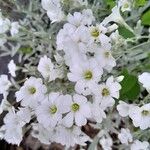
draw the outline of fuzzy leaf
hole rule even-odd
[[[125,38],[125,39],[134,37],[134,34],[130,31],[129,30],[122,26],[121,25],[118,29],[120,35]]]
[[[147,2],[147,0],[135,0],[135,7],[139,7],[144,6]]]
[[[127,70],[124,70],[122,74],[123,76],[124,74],[124,79],[121,83],[122,88],[120,92],[120,99],[125,100],[135,100],[138,96],[140,92],[140,86],[138,82],[138,78],[136,76],[129,74]]]
[[[18,50],[24,54],[30,54],[31,53],[33,49],[30,47],[22,47]]]
[[[150,9],[144,13],[141,18],[142,24],[142,25],[146,25],[150,26]]]
[[[106,4],[108,5],[110,9],[113,8],[116,4],[115,0],[106,0]]]

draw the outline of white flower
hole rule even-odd
[[[50,93],[47,97],[42,103],[42,104],[38,106],[36,110],[36,114],[38,122],[42,124],[44,128],[50,127],[54,127],[61,121],[62,117],[63,110],[62,112],[63,107],[62,102],[59,97],[61,95],[58,93]]]
[[[119,101],[119,104],[117,105],[117,109],[119,113],[119,115],[123,117],[127,117],[129,115],[129,111],[132,106],[133,105],[130,105],[122,101]]]
[[[116,66],[116,62],[115,57],[114,59],[112,55],[111,52],[112,54],[111,50],[107,49],[106,50],[103,46],[101,50],[100,48],[99,51],[98,51],[96,56],[95,56],[98,63],[100,65],[106,70],[109,72],[111,72],[112,68]]]
[[[71,38],[72,41],[76,43],[75,44],[79,47],[76,48],[78,48],[80,52],[85,52],[86,50],[86,46],[90,44],[91,42],[92,44],[91,36],[90,38],[90,33],[87,27],[85,26],[82,26],[78,27],[74,33]],[[71,45],[70,43],[66,43],[66,44],[64,43],[66,47],[69,47],[70,49]],[[74,51],[76,50],[77,51],[75,48]]]
[[[94,84],[99,82],[101,78],[101,76],[103,72],[102,70],[94,60],[91,60],[87,62],[77,62],[74,66],[70,66],[70,69],[71,73],[68,73],[68,79],[73,82],[76,82],[75,88],[76,92],[80,93],[81,95],[81,93],[87,95],[91,93],[91,88]]]
[[[77,66],[78,63],[80,62],[80,63],[84,62],[85,63],[84,61],[87,61],[86,58],[85,54],[80,52],[79,46],[81,49],[82,45],[85,49],[84,45],[85,46],[84,44],[80,42],[81,43],[76,43],[73,41],[68,41],[69,43],[65,48],[65,53],[64,57],[65,61],[65,64],[70,67]]]
[[[0,109],[0,114],[4,113],[2,112],[5,111],[9,111],[14,108],[13,107],[7,100],[5,96],[5,98],[1,100]]]
[[[75,94],[73,97],[73,98],[70,96],[66,96],[62,97],[62,102],[63,100],[65,104],[63,104],[63,106],[68,113],[63,119],[63,124],[67,127],[71,127],[73,125],[74,121],[77,126],[81,126],[86,125],[87,121],[87,119],[91,117],[91,111],[89,103],[87,101],[86,97],[85,97],[81,95]]]
[[[91,25],[93,21],[94,23],[95,19],[95,18],[91,9],[84,9],[82,12],[83,16],[83,20],[82,21],[84,25]]]
[[[142,141],[137,140],[135,141],[134,142],[131,146],[131,150],[149,150],[149,143],[146,141],[140,142]]]
[[[12,126],[7,128],[6,126],[2,126],[1,129],[3,129],[4,135],[3,133],[3,138],[1,139],[5,139],[8,143],[13,144],[15,144],[19,146],[21,142],[23,139],[23,135],[22,128],[20,126],[16,126],[12,125]]]
[[[60,41],[61,42],[60,45],[63,49],[63,50],[65,53],[64,57],[65,63],[68,66],[73,66],[77,63],[83,61],[85,61],[83,60],[87,58],[86,57],[84,53],[82,55],[81,51],[84,51],[86,47],[86,45],[83,41],[87,38],[86,35],[84,39],[84,35],[83,35],[80,37],[79,38],[77,34],[77,37],[74,33],[76,32],[74,32],[72,36],[72,40],[70,37],[71,36],[66,35],[68,36],[63,38],[64,37],[60,37],[63,39]],[[78,42],[78,38],[79,39],[81,38],[82,37],[83,38],[81,42],[80,39]],[[65,41],[64,39],[66,39]],[[88,41],[87,39],[86,41]]]
[[[91,36],[91,39],[92,37],[93,41],[100,42],[100,44],[103,46],[109,44],[111,43],[109,43],[111,39],[107,36],[104,34],[107,32],[107,28],[105,27],[101,24],[98,25],[98,23],[96,26],[92,26],[89,28]]]
[[[108,24],[109,22],[113,22],[120,23],[120,24],[124,23],[124,19],[122,17],[120,13],[120,7],[116,6],[112,9],[112,12],[109,16],[104,19],[102,23],[104,26]]]
[[[10,32],[13,37],[15,35],[18,34],[20,26],[18,22],[13,22],[12,24],[11,22],[11,27]]]
[[[73,15],[69,14],[68,13],[67,20],[68,22],[73,25],[77,27],[81,26],[82,25],[91,25],[92,23],[95,19],[91,10],[89,9],[85,9],[81,12],[83,13],[78,12],[74,12],[74,14]]]
[[[7,114],[4,119],[4,124],[7,126],[16,125],[22,127],[27,123],[29,123],[29,122],[31,118],[31,113],[29,109],[27,108],[19,108],[19,110],[16,114],[14,110],[10,110]]]
[[[48,17],[49,17],[53,24],[53,22],[58,22],[63,20],[65,16],[64,13],[61,8],[60,0],[42,0],[41,2],[42,6],[47,12]]]
[[[150,94],[150,81],[149,83],[150,79],[150,73],[146,72],[145,72],[140,75],[138,77],[139,82],[142,83],[144,88],[146,88],[146,89]]]
[[[53,74],[51,78],[50,75],[53,70],[54,66],[52,62],[51,63],[51,59],[46,56],[45,56],[41,58],[38,65],[38,70],[42,75],[45,79],[49,79],[51,82],[51,80],[55,80],[55,76],[54,78]]]
[[[103,109],[100,105],[99,103],[93,102],[95,103],[91,104],[90,108],[91,107],[92,118],[91,116],[92,121],[94,119],[97,123],[101,123],[102,122],[105,117],[106,119],[106,115]]]
[[[102,23],[105,27],[108,23],[113,22],[115,22],[123,26],[125,26],[125,28],[129,30],[133,33],[134,33],[133,29],[129,26],[128,25],[123,18],[120,13],[120,6],[116,6],[112,8],[112,13],[102,21]]]
[[[41,142],[45,144],[51,144],[51,142],[56,142],[61,144],[67,147],[67,148],[75,146],[77,144],[84,146],[85,146],[87,141],[91,141],[91,140],[86,134],[81,131],[80,127],[74,126],[71,128],[66,128],[63,126],[59,126],[54,129],[50,128],[45,128],[40,124],[32,124],[33,128],[32,136],[39,139],[40,141]]]
[[[81,131],[80,127],[74,126],[71,128],[66,128],[62,126],[58,126],[60,127],[56,128],[57,132],[56,130],[56,142],[66,146],[67,148],[75,146],[77,144],[78,144],[82,146],[86,146],[86,143],[84,142],[91,141],[91,140],[86,134]]]
[[[2,34],[8,31],[10,27],[10,20],[8,19],[3,19],[1,15],[1,11],[0,13],[0,34]]]
[[[105,137],[103,136],[100,140],[99,142],[101,145],[103,149],[104,150],[112,150],[112,148],[113,142],[111,137]]]
[[[5,95],[3,96],[6,97],[5,94],[6,96],[8,92],[7,92],[10,86],[11,86],[11,82],[8,80],[8,76],[6,75],[0,75],[0,94],[1,94]]]
[[[17,115],[18,120],[22,121],[22,125],[20,126],[24,126],[25,124],[30,122],[31,118],[31,112],[29,108],[25,107],[26,108],[19,108],[19,112],[18,110]]]
[[[139,128],[143,130],[149,128],[150,126],[150,103],[148,104],[146,104],[141,107],[135,106],[131,107],[129,112],[129,116],[132,120],[135,127],[141,127]]]
[[[67,16],[68,20],[69,23],[66,23],[63,28],[63,29],[60,30],[57,36],[57,49],[60,50],[64,50],[66,53],[66,47],[71,50],[72,48],[70,41],[76,42],[78,45],[80,49],[87,44],[89,44],[89,43],[91,39],[89,30],[87,26],[85,25],[90,25],[94,20],[96,18],[94,18],[91,10],[90,9],[86,9],[81,12],[83,13],[77,12],[76,12],[72,15],[70,14]]]
[[[21,105],[24,106],[28,106],[32,108],[33,106],[33,108],[37,106],[40,101],[44,101],[43,100],[45,96],[45,94],[47,90],[45,85],[43,85],[42,80],[40,78],[30,77],[31,78],[27,79],[23,86],[22,86],[18,92],[16,92],[16,98],[17,102],[21,101]]]
[[[61,70],[60,69],[56,69],[54,65],[51,61],[51,59],[46,56],[45,56],[41,58],[38,65],[38,70],[46,80],[47,78],[49,82],[55,80],[57,78],[61,78],[62,74]]]
[[[119,31],[117,30],[110,35],[111,41],[113,44],[114,45],[118,46],[119,47],[120,47],[124,44],[126,44],[126,42],[122,36],[120,34],[119,36]]]
[[[129,129],[128,128],[126,129],[122,128],[121,131],[122,132],[118,134],[118,137],[122,144],[127,144],[127,145],[134,140],[133,139],[133,138],[131,134]]]
[[[56,10],[52,9],[54,10],[47,11],[47,14],[50,19],[52,22],[52,23],[57,22],[59,22],[63,20],[65,16],[62,10],[60,9],[62,8],[56,8]]]
[[[131,9],[133,2],[132,0],[119,0],[118,2],[118,6],[121,7],[121,11],[123,12],[127,11],[131,11]]]
[[[9,143],[14,144],[15,144],[19,145],[23,138],[23,133],[22,128],[27,122],[28,124],[31,118],[31,115],[29,110],[26,108],[21,108],[16,114],[15,112],[11,110],[5,117],[4,120],[4,125],[0,128],[2,128],[4,133],[3,138],[4,139]]]
[[[58,32],[56,41],[57,45],[57,50],[65,50],[65,44],[68,44],[69,39],[70,40],[76,29],[76,27],[74,25],[67,23],[63,26],[63,29],[62,29]]]
[[[55,135],[54,129],[50,128],[44,128],[43,125],[42,125],[38,123],[34,124],[36,123],[32,124],[32,126],[33,130],[31,134],[32,134],[33,137],[38,139],[40,142],[48,145],[52,143],[50,142],[54,142],[53,141],[55,142]]]
[[[87,50],[86,54],[87,58],[91,58],[95,59],[100,67],[108,71],[108,72],[112,72],[111,71],[113,68],[114,67],[116,66],[116,61],[114,57],[112,56],[111,45],[112,44],[106,44],[100,47],[99,45],[95,44],[89,44],[86,48],[86,52]]]
[[[15,63],[14,64],[14,60],[11,60],[8,65],[8,69],[10,74],[14,77],[16,77],[16,73],[15,73],[17,69],[17,67]]]
[[[53,8],[54,7],[60,7],[60,0],[54,0],[56,1],[52,0],[42,0],[41,2],[42,6],[45,10],[49,10]]]
[[[78,27],[83,24],[82,21],[83,17],[81,13],[80,12],[76,12],[72,15],[73,14],[68,14],[67,19],[68,22],[73,25],[77,27]]]
[[[100,103],[101,106],[104,110],[108,107],[112,107],[113,106],[115,102],[114,98],[118,98],[117,99],[119,98],[119,90],[121,89],[121,85],[116,81],[114,80],[113,76],[112,76],[108,78],[106,82],[107,83],[103,83],[92,88],[94,89],[92,90],[95,98],[96,102]]]

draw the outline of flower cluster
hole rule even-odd
[[[48,17],[49,17],[52,22],[59,22],[63,20],[65,20],[65,16],[66,17],[64,10],[63,12],[63,7],[69,6],[76,7],[87,5],[87,0],[70,0],[72,1],[64,0],[42,0],[41,2],[43,9],[45,9],[47,12]]]
[[[146,72],[140,75],[137,80],[132,76],[118,72],[120,68],[128,66],[128,63],[132,62],[132,55],[137,56],[139,54],[142,60],[148,56],[141,55],[141,51],[131,52],[127,53],[128,46],[137,43],[142,33],[136,32],[137,28],[143,29],[138,21],[134,30],[126,23],[122,13],[130,13],[134,6],[132,0],[119,0],[116,5],[112,8],[112,12],[97,20],[94,9],[100,3],[94,4],[89,10],[90,2],[87,0],[41,0],[40,16],[43,23],[38,20],[35,25],[36,17],[30,13],[23,21],[17,22],[12,22],[8,19],[6,19],[0,15],[0,48],[6,48],[10,46],[12,51],[16,49],[12,56],[18,51],[16,64],[13,59],[8,64],[8,68],[9,76],[4,74],[0,75],[0,94],[4,95],[0,107],[0,114],[7,112],[3,121],[4,124],[0,127],[0,139],[5,139],[8,143],[20,145],[27,132],[42,143],[48,145],[52,143],[59,143],[67,148],[74,147],[79,144],[81,149],[87,149],[87,143],[91,143],[88,149],[95,149],[99,146],[105,150],[120,149],[143,150],[148,150],[150,146],[147,138],[141,138],[141,131],[150,129],[150,105],[149,101],[150,85],[150,73]],[[127,81],[139,84],[135,88],[141,83],[146,90],[148,96],[143,98],[141,94],[139,99],[135,102],[130,102],[125,92],[131,91],[127,90],[123,91],[125,86],[129,86]],[[120,27],[124,27],[129,32],[136,37],[127,39],[120,34]],[[94,139],[86,130],[88,127],[98,131]],[[19,75],[23,76],[20,82],[16,79]],[[131,83],[131,90],[135,86]],[[10,96],[13,101],[13,104],[9,99]],[[51,23],[49,28],[49,19]],[[139,100],[144,98],[143,102]],[[15,97],[11,96],[12,92]],[[120,62],[126,60],[126,62]]]
[[[12,22],[8,19],[3,17],[1,11],[0,13],[0,34],[4,36],[1,36],[0,39],[0,46],[3,46],[3,43],[4,45],[7,41],[6,37],[5,39],[5,35],[8,31],[11,35],[11,36],[15,36],[19,31],[20,26],[18,22]]]

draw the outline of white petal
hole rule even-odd
[[[85,125],[87,122],[86,118],[81,114],[78,112],[75,114],[75,121],[76,125],[81,126]]]
[[[69,128],[73,125],[73,113],[71,112],[69,113],[64,117],[62,121],[64,125],[65,126]]]

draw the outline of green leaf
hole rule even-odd
[[[142,25],[146,25],[150,26],[150,9],[144,13],[141,18],[142,24]]]
[[[120,99],[123,100],[134,100],[138,98],[140,91],[140,84],[138,82],[138,78],[136,76],[129,74],[127,70],[124,70],[122,74],[124,77],[124,79],[121,83],[122,88],[120,92]]]
[[[33,49],[30,47],[24,46],[26,47],[22,47],[18,50],[24,54],[28,54],[32,53]]]
[[[147,2],[147,0],[135,0],[134,4],[136,8],[137,7],[141,7],[144,6]]]
[[[123,26],[119,26],[118,30],[120,35],[125,38],[125,39],[134,37],[135,35],[130,31],[124,27]]]
[[[114,7],[116,5],[116,1],[114,0],[106,0],[106,4],[108,5],[110,9]]]

